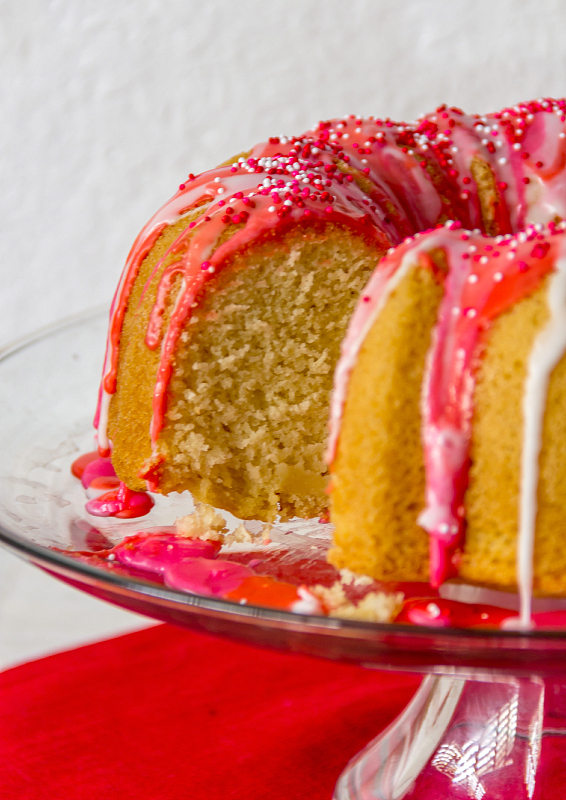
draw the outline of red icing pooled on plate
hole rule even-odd
[[[565,216],[566,150],[565,101],[544,99],[482,117],[444,106],[413,123],[396,123],[386,119],[348,117],[323,122],[300,137],[276,137],[254,147],[248,156],[189,179],[179,187],[178,193],[151,219],[134,242],[112,304],[106,356],[95,424],[98,428],[101,455],[110,454],[106,427],[110,396],[115,392],[120,332],[129,297],[141,264],[165,228],[192,210],[195,215],[155,267],[154,274],[169,255],[175,258],[162,273],[146,336],[147,347],[161,349],[153,400],[153,414],[149,433],[154,447],[164,422],[167,389],[172,373],[175,347],[201,289],[232,255],[268,233],[299,224],[332,222],[356,230],[382,249],[400,243],[406,236],[435,226],[441,220],[451,216],[470,228],[482,226],[479,195],[470,169],[476,157],[490,166],[500,197],[494,201],[496,221],[501,231],[517,231],[531,221]],[[162,313],[175,280],[181,274],[184,281],[165,330]],[[150,461],[146,477],[151,489],[155,480]],[[233,235],[217,247],[218,241],[227,229]]]
[[[294,585],[276,580],[270,576],[255,575],[244,578],[240,585],[227,593],[225,598],[237,602],[255,605],[265,605],[276,608],[288,609],[301,600],[298,588]]]
[[[89,461],[85,466],[80,477],[83,487],[88,488],[92,483],[96,479],[104,477],[115,477],[116,474],[110,458],[103,458],[97,457],[97,458]]]
[[[71,471],[74,476],[81,480],[86,467],[92,462],[101,459],[98,450],[95,451],[87,452],[78,457],[71,465]]]
[[[483,604],[471,604],[434,597],[427,597],[423,598],[412,598],[405,601],[394,622],[399,623],[408,623],[420,626],[474,628],[480,627],[493,628],[499,628],[504,620],[515,617],[515,612],[497,607]]]
[[[321,613],[322,609],[316,598],[306,589],[292,585],[268,575],[258,575],[251,567],[236,561],[217,558],[221,546],[219,542],[178,536],[174,527],[161,527],[138,532],[112,548],[96,552],[96,556],[131,569],[136,573],[148,573],[160,577],[168,587],[198,595],[218,597],[251,604],[307,613]],[[92,554],[83,551],[77,554],[92,558]]]
[[[129,489],[124,483],[120,482],[119,488],[107,492],[96,498],[89,500],[85,505],[86,512],[94,516],[107,517],[111,516],[122,519],[136,518],[148,514],[154,504],[154,500],[145,492],[135,492]]]
[[[154,500],[145,492],[133,492],[122,482],[118,480],[110,459],[106,457],[100,457],[98,451],[83,454],[75,460],[71,467],[72,474],[81,480],[82,484],[87,490],[87,496],[91,497],[85,505],[86,511],[94,516],[106,517],[110,516],[123,519],[135,518],[146,515],[154,505]],[[99,495],[92,497],[94,493]]]
[[[230,593],[237,589],[254,574],[251,569],[241,564],[221,559],[213,560],[203,557],[187,558],[183,557],[179,562],[168,565],[164,573],[165,584],[178,590],[208,596],[216,596],[231,599]],[[267,596],[260,600],[260,604],[271,605]]]
[[[180,537],[174,527],[165,527],[141,532],[126,539],[112,550],[115,557],[122,564],[138,569],[156,573],[165,573],[168,567],[186,558],[214,559],[220,549],[220,542]]]

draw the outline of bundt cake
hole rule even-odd
[[[328,404],[339,348],[358,295],[386,251],[410,236],[453,220],[491,235],[507,235],[532,224],[564,216],[565,102],[541,99],[481,118],[444,106],[411,124],[351,116],[322,123],[298,138],[275,137],[211,171],[189,178],[142,230],[131,250],[112,305],[108,342],[96,422],[101,453],[110,453],[118,476],[131,490],[176,491],[190,489],[197,499],[228,510],[244,519],[319,515],[327,507],[325,449]],[[441,292],[433,270],[421,277],[432,294]]]

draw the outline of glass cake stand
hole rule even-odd
[[[0,439],[3,467],[0,477],[0,542],[50,574],[94,596],[160,620],[261,645],[359,664],[363,667],[427,673],[418,691],[401,716],[348,764],[335,789],[335,800],[377,800],[457,798],[513,799],[562,797],[566,790],[566,628],[532,632],[422,627],[394,624],[378,624],[299,614],[179,592],[142,578],[128,576],[67,556],[64,551],[81,549],[85,532],[93,528],[114,542],[141,528],[173,524],[175,519],[193,509],[190,495],[159,498],[150,515],[142,520],[93,519],[85,512],[83,487],[70,474],[70,464],[79,454],[93,449],[92,413],[100,376],[106,328],[106,315],[98,310],[47,329],[0,352]],[[273,538],[298,548],[320,547],[330,526],[297,521],[275,529]],[[503,604],[515,603],[516,597],[501,594]]]

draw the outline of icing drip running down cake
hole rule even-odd
[[[457,222],[406,241],[383,260],[368,284],[352,319],[336,375],[329,456],[332,466],[332,518],[337,527],[330,562],[384,580],[427,580],[437,587],[448,578],[459,577],[473,583],[520,590],[523,598],[523,618],[529,620],[531,588],[546,594],[566,594],[566,548],[563,535],[566,498],[566,243],[565,222],[529,225],[524,232],[491,238],[459,229]]]
[[[187,180],[145,227],[133,244],[112,305],[108,342],[96,424],[102,454],[112,453],[113,466],[129,492],[190,490],[198,500],[229,510],[244,520],[318,516],[327,508],[325,451],[332,376],[349,318],[364,284],[389,248],[420,232],[453,221],[493,236],[515,233],[532,223],[547,223],[565,216],[566,102],[543,99],[480,118],[444,106],[411,124],[351,116],[326,122],[298,137],[275,137],[219,167]]]

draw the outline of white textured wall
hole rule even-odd
[[[109,300],[118,273],[137,230],[187,174],[211,166],[270,134],[300,132],[319,119],[351,112],[409,118],[444,101],[472,111],[486,111],[541,95],[562,95],[566,90],[566,3],[559,0],[273,0],[4,0],[0,3],[1,119],[0,135],[1,275],[0,344],[77,309]]]
[[[0,345],[60,317],[109,300],[128,249],[140,227],[187,174],[214,165],[269,135],[301,132],[319,119],[353,112],[407,119],[446,101],[480,113],[542,95],[566,94],[566,3],[562,0],[95,0],[0,0]],[[0,667],[44,652],[144,623],[59,584],[0,550]]]

